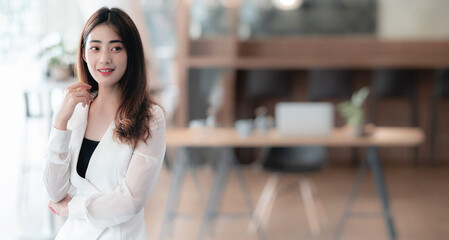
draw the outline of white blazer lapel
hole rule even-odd
[[[77,188],[83,188],[90,192],[98,192],[98,190],[94,187],[85,179],[79,176],[76,169],[80,150],[85,133],[87,125],[87,121],[89,106],[83,108],[81,104],[78,104],[75,110],[71,120],[70,128],[72,132],[71,145],[70,152],[72,157],[71,164],[71,181],[73,185]]]

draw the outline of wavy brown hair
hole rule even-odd
[[[110,8],[103,7],[95,12],[88,20],[85,25],[82,32],[77,53],[76,72],[79,80],[92,86],[91,91],[98,91],[98,84],[94,79],[88,70],[87,64],[83,59],[83,53],[88,35],[98,25],[105,24],[113,28],[121,38],[127,54],[127,65],[125,73],[118,83],[120,87],[122,99],[114,120],[116,128],[114,134],[121,142],[129,144],[135,149],[139,141],[145,141],[151,137],[151,131],[149,123],[153,116],[150,110],[152,106],[156,104],[150,95],[147,76],[147,71],[142,43],[138,29],[128,14],[117,8]]]

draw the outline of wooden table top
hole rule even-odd
[[[217,128],[203,127],[201,128],[169,128],[166,132],[166,142],[168,147],[284,147],[293,146],[320,145],[334,147],[348,147],[352,146],[357,147],[375,146],[382,147],[407,147],[416,146],[424,142],[425,137],[422,129],[413,127],[377,127],[370,136],[354,137],[350,137],[346,128],[335,128],[330,135],[326,136],[314,137],[301,136],[290,137],[280,136],[274,128],[266,134],[262,134],[254,130],[252,135],[246,138],[239,137],[234,128]]]

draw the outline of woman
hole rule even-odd
[[[68,87],[61,107],[55,114],[49,140],[44,173],[44,180],[49,197],[49,208],[52,213],[61,216],[69,216],[58,235],[56,239],[147,239],[144,218],[144,207],[147,199],[155,187],[165,152],[165,119],[162,109],[150,98],[142,44],[137,28],[128,15],[119,9],[101,8],[91,16],[85,25],[80,40],[77,61],[77,75],[80,81]]]

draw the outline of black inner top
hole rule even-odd
[[[77,164],[77,173],[83,178],[85,178],[85,176],[89,163],[91,157],[94,151],[99,143],[99,141],[95,141],[87,139],[88,138],[83,138],[82,146],[81,147]]]

